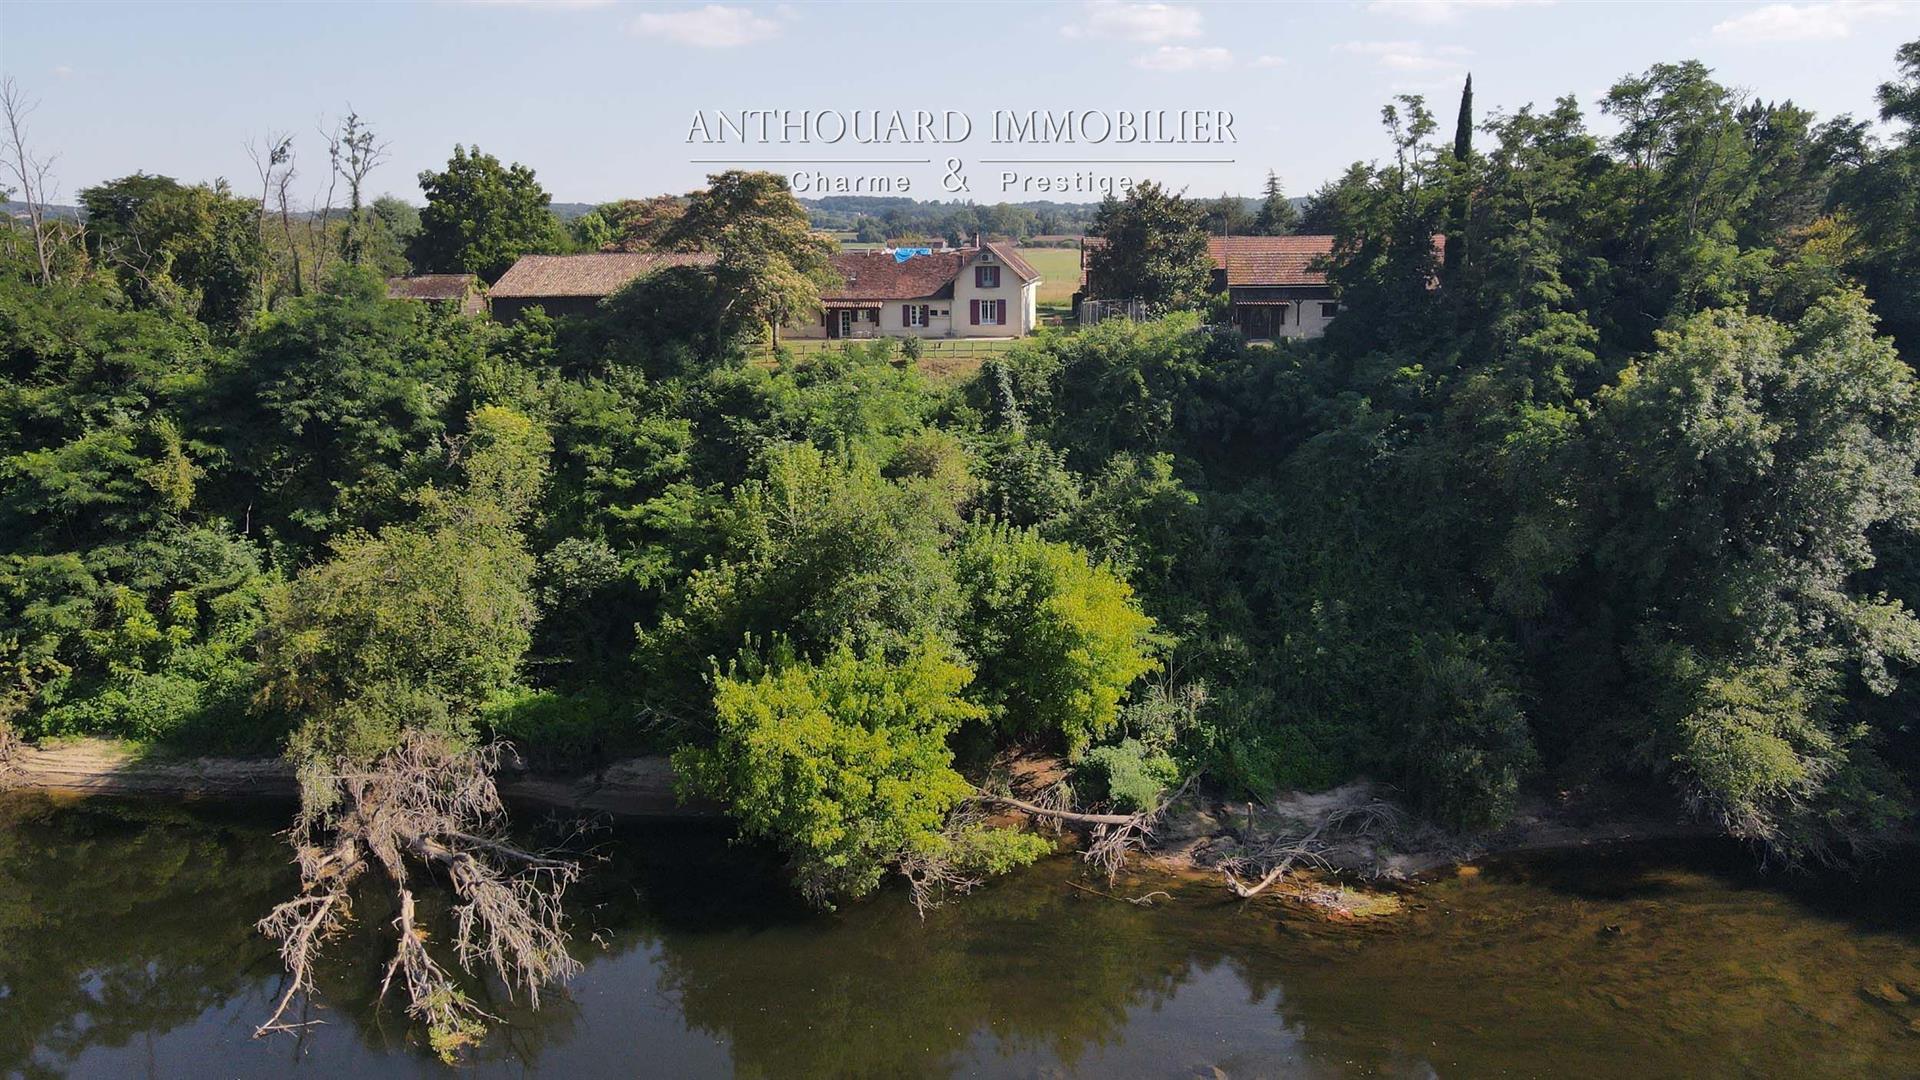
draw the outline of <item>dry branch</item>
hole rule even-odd
[[[1250,845],[1249,849],[1221,863],[1220,868],[1231,890],[1240,898],[1249,898],[1262,892],[1278,881],[1297,865],[1308,864],[1324,868],[1328,865],[1325,853],[1338,843],[1371,834],[1383,828],[1399,828],[1405,820],[1401,812],[1390,804],[1377,800],[1361,805],[1343,807],[1330,811],[1303,832],[1286,832],[1263,838]]]
[[[1152,842],[1154,831],[1167,811],[1187,794],[1199,777],[1198,773],[1192,775],[1178,788],[1159,799],[1153,807],[1135,814],[1093,814],[1040,805],[1004,795],[980,792],[978,798],[983,801],[1009,806],[1036,817],[1067,824],[1086,826],[1092,829],[1091,841],[1083,857],[1101,870],[1110,882],[1117,877],[1129,852],[1144,849]]]
[[[1081,891],[1097,896],[1142,907],[1154,906],[1156,897],[1171,900],[1171,894],[1163,890],[1154,890],[1137,897],[1127,897],[1093,888],[1077,882],[1069,880],[1066,884]]]
[[[38,101],[28,101],[23,90],[12,77],[0,79],[0,168],[11,174],[26,208],[36,256],[39,284],[51,285],[50,235],[46,220],[48,190],[54,158],[36,156],[27,145],[26,119],[38,106]]]
[[[964,869],[950,857],[921,850],[907,850],[899,859],[897,868],[909,883],[911,899],[923,920],[928,910],[941,905],[948,896],[963,895],[984,884],[987,875],[976,870]],[[950,849],[967,831],[981,824],[981,816],[964,803],[950,814],[941,832]]]
[[[0,718],[0,790],[5,790],[9,785],[9,780],[14,771],[13,760],[19,752],[20,742],[18,737],[4,718]]]
[[[1039,805],[1006,795],[983,793],[979,796],[982,800],[1008,806],[1028,814],[1066,823],[1093,826],[1118,826],[1127,824],[1139,815],[1115,814],[1092,814],[1075,812],[1060,808]]]
[[[304,894],[279,906],[258,927],[278,940],[291,979],[273,1014],[254,1034],[295,1029],[281,1020],[294,998],[314,993],[313,966],[320,944],[349,920],[351,890],[367,868],[379,865],[397,901],[396,946],[382,982],[382,994],[397,985],[407,994],[409,1014],[426,1022],[436,1049],[444,1055],[479,1036],[490,1019],[461,989],[453,973],[429,950],[430,933],[418,918],[412,875],[418,871],[448,882],[456,899],[451,946],[456,963],[469,975],[491,970],[513,992],[525,992],[536,1007],[541,987],[570,978],[581,966],[568,952],[562,897],[580,871],[573,861],[519,847],[505,835],[505,811],[493,779],[501,751],[495,746],[466,750],[426,734],[408,736],[371,767],[310,777],[308,790],[322,797],[306,805],[292,833]]]

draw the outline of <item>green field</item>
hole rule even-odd
[[[1038,271],[1043,279],[1036,300],[1041,307],[1056,306],[1063,307],[1070,303],[1072,296],[1079,288],[1080,274],[1080,253],[1078,248],[1033,248],[1021,247],[1018,253]]]

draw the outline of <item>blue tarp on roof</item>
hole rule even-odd
[[[913,248],[894,248],[894,256],[897,263],[903,263],[917,255],[931,255],[933,250],[929,247],[917,247]]]

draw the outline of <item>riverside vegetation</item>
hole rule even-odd
[[[1476,121],[1467,95],[1450,142],[1418,97],[1384,109],[1390,154],[1317,192],[1304,223],[1333,232],[1341,317],[1323,341],[1254,348],[1194,311],[1037,337],[954,388],[928,382],[886,342],[750,364],[752,342],[817,299],[824,249],[779,177],[729,172],[685,199],[629,203],[623,243],[713,251],[714,263],[646,277],[587,319],[500,324],[388,299],[374,268],[408,254],[415,270],[496,273],[516,255],[567,244],[530,169],[459,150],[416,220],[360,201],[379,146],[358,122],[334,148],[353,205],[314,239],[269,203],[285,157],[265,157],[261,201],[139,173],[85,191],[86,227],[37,213],[10,230],[0,268],[0,725],[29,740],[91,734],[205,751],[287,753],[302,769],[301,894],[268,917],[300,992],[311,989],[311,953],[345,925],[355,882],[386,880],[401,928],[385,975],[451,1055],[485,1024],[457,969],[488,969],[531,992],[571,971],[557,897],[579,867],[510,839],[489,773],[502,744],[555,769],[637,752],[671,752],[687,793],[717,800],[747,839],[780,850],[809,901],[841,905],[900,872],[928,902],[1038,858],[1051,844],[978,813],[998,754],[1053,753],[1072,769],[1060,805],[1117,816],[1149,809],[1193,778],[1239,796],[1381,778],[1426,818],[1465,831],[1498,825],[1528,782],[1618,781],[1679,804],[1785,861],[1863,860],[1904,834],[1920,769],[1913,672],[1920,659],[1920,405],[1908,356],[1920,342],[1920,41],[1879,95],[1893,134],[1734,94],[1697,63],[1662,65],[1620,81],[1600,104],[1620,132],[1595,137],[1573,99]],[[1109,238],[1094,279],[1171,308],[1205,308],[1204,207],[1146,184],[1094,217]],[[416,924],[416,885],[452,886],[451,934]],[[39,169],[15,126],[12,170],[31,202]]]

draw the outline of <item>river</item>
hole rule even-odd
[[[1920,881],[1910,860],[1865,881],[1765,874],[1736,846],[1698,842],[1512,857],[1422,886],[1403,915],[1368,925],[1331,925],[1195,882],[1148,909],[1068,888],[1075,860],[1059,857],[920,919],[898,892],[824,916],[797,907],[765,860],[704,827],[623,828],[611,833],[572,906],[585,973],[536,1012],[497,999],[488,1006],[505,1020],[459,1070],[479,1075],[863,1077],[941,1076],[1246,1077],[1289,1076],[1920,1077]],[[383,947],[369,932],[334,942],[306,1037],[250,1038],[282,981],[276,953],[251,923],[296,886],[274,810],[0,796],[0,1075],[406,1077],[445,1073],[398,1011],[373,999]],[[362,926],[386,918],[369,904]]]

